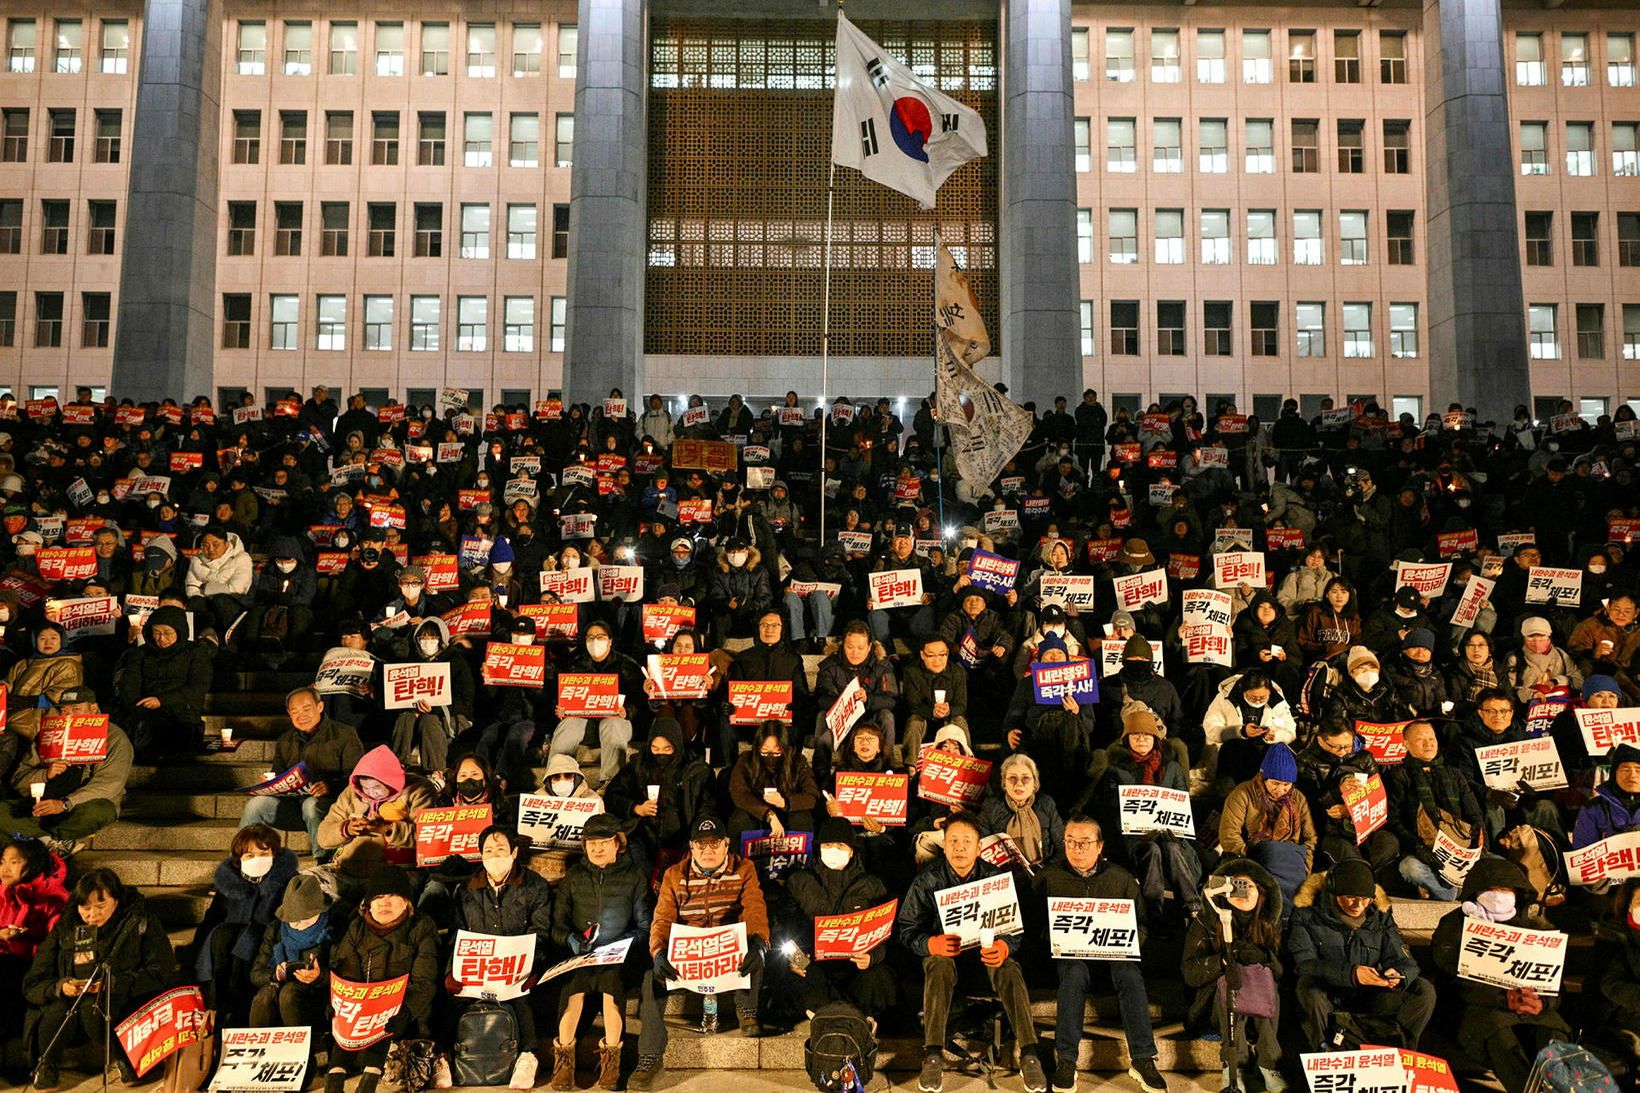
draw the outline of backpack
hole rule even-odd
[[[1585,1048],[1553,1039],[1537,1056],[1526,1089],[1546,1093],[1618,1093],[1619,1088],[1607,1067]]]
[[[457,1022],[452,1055],[452,1073],[456,1086],[495,1086],[508,1084],[519,1053],[517,1020],[510,1009],[493,1003],[480,1002],[470,1006],[462,1012]]]
[[[805,1069],[816,1088],[826,1093],[846,1093],[850,1090],[862,1090],[873,1077],[877,1043],[866,1017],[854,1006],[844,1001],[825,1005],[816,1011],[811,1021],[809,1038],[804,1045]]]

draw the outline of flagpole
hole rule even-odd
[[[821,424],[819,462],[819,545],[824,548],[824,529],[826,513],[827,477],[825,465],[827,456],[827,431],[829,419],[829,320],[831,285],[831,267],[835,172],[837,164],[833,158],[828,175],[824,253],[822,328]]]
[[[943,502],[944,473],[942,451],[943,423],[939,416],[939,358],[941,331],[938,321],[939,308],[938,291],[938,273],[940,241],[937,225],[934,232],[934,261],[931,267],[931,287],[935,320],[932,324],[934,338],[933,355],[934,377],[934,405],[932,414],[935,426],[934,437],[938,478],[936,485],[940,533],[942,544],[947,533],[944,521]]]

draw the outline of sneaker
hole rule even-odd
[[[36,1070],[32,1087],[38,1091],[48,1091],[60,1088],[61,1082],[59,1069],[55,1064],[41,1063]]]
[[[536,1055],[531,1052],[520,1052],[516,1059],[509,1084],[510,1090],[525,1091],[533,1089],[535,1085],[538,1064]],[[573,1055],[572,1057],[572,1075],[573,1073]]]
[[[921,1093],[940,1093],[943,1085],[943,1055],[940,1049],[936,1048],[926,1052],[919,1076],[918,1087]]]
[[[48,849],[59,858],[66,862],[84,848],[84,842],[76,840],[59,840],[47,836],[43,841]]]
[[[645,1091],[652,1090],[656,1081],[664,1074],[663,1056],[654,1054],[646,1054],[639,1057],[637,1066],[628,1079],[627,1088],[633,1091]]]
[[[1038,1053],[1033,1048],[1021,1050],[1020,1071],[1025,1093],[1048,1093],[1049,1086]]]
[[[1288,1088],[1288,1084],[1277,1069],[1260,1067],[1259,1071],[1264,1083],[1265,1090],[1269,1093],[1284,1093]]]
[[[433,1074],[433,1089],[451,1089],[454,1085],[450,1062],[446,1055],[440,1054],[435,1058]]]
[[[1127,1074],[1138,1082],[1143,1089],[1156,1091],[1165,1091],[1168,1087],[1165,1080],[1157,1069],[1154,1058],[1133,1059]]]
[[[1052,1082],[1053,1093],[1077,1093],[1077,1069],[1074,1061],[1061,1060],[1057,1063]]]

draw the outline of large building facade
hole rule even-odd
[[[773,396],[820,391],[828,181],[832,184],[828,385],[833,394],[914,396],[928,389],[930,273],[935,235],[953,247],[979,289],[999,354],[984,369],[1030,399],[1093,388],[1128,406],[1183,392],[1229,397],[1265,415],[1285,396],[1370,396],[1419,414],[1457,397],[1497,413],[1522,400],[1569,398],[1591,416],[1640,397],[1640,3],[1441,0],[1293,4],[956,0],[928,5],[856,0],[849,14],[928,81],[975,107],[989,127],[991,156],[953,175],[932,213],[847,171],[828,172],[832,7],[761,0],[558,0],[417,6],[197,0],[73,4],[7,0],[0,8],[0,386],[24,396],[80,384],[139,394],[277,393],[316,385],[425,402],[439,386],[467,387],[477,402],[523,402],[551,391]]]

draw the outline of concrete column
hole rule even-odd
[[[646,263],[647,71],[647,28],[644,0],[579,0],[580,49],[578,58],[572,186],[564,390],[568,398],[600,403],[611,387],[620,387],[634,407],[642,406],[644,285]]]
[[[130,168],[111,391],[139,399],[212,394],[215,302],[215,266],[221,35],[221,6],[211,0],[150,0],[145,4],[135,117],[128,148]]]
[[[1426,237],[1429,294],[1427,323],[1431,409],[1443,410],[1449,399],[1476,406],[1481,421],[1509,422],[1515,404],[1531,402],[1514,183],[1516,170],[1509,111],[1500,0],[1424,0]]]
[[[1052,397],[1063,394],[1074,403],[1083,388],[1077,311],[1078,267],[1075,246],[1075,175],[1073,169],[1073,111],[1070,45],[1070,0],[1007,0],[1003,8],[1002,208],[1001,339],[1005,378],[1015,401],[1035,400],[1040,411],[1052,409]],[[998,151],[993,133],[992,155]]]

